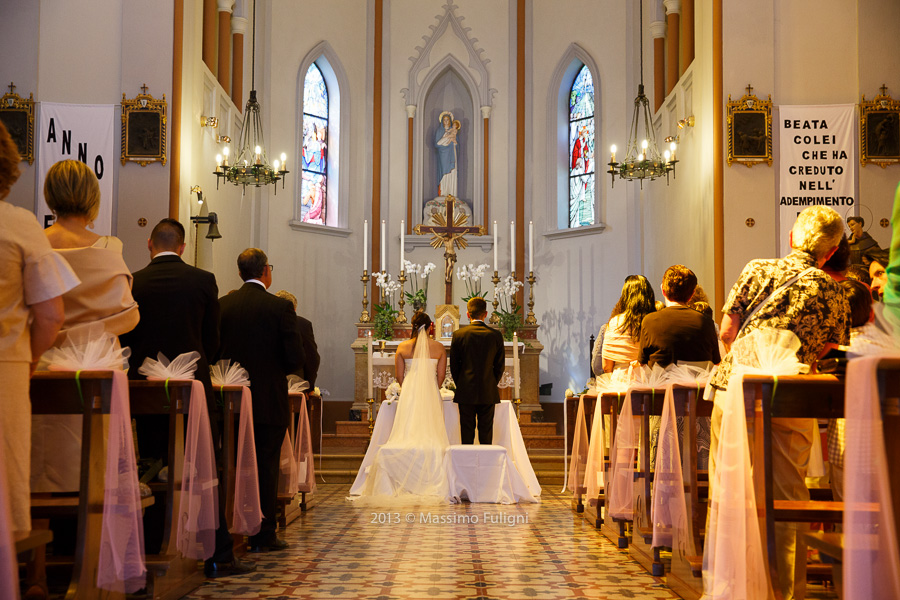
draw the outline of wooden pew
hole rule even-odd
[[[13,536],[15,551],[19,561],[24,562],[26,566],[25,589],[37,586],[46,592],[47,588],[46,569],[46,547],[53,539],[52,531],[48,529],[34,529],[27,531],[14,531]]]
[[[621,550],[627,548],[630,540],[629,528],[633,521],[614,518],[609,515],[609,476],[611,475],[612,463],[615,459],[613,452],[617,431],[617,419],[626,400],[626,396],[623,392],[620,399],[618,394],[610,394],[617,399],[618,411],[611,418],[609,449],[608,459],[610,464],[605,474],[605,515],[600,531]],[[643,397],[638,393],[633,393],[631,398],[633,415],[639,418],[643,411]]]
[[[202,584],[205,577],[196,560],[184,558],[176,548],[177,525],[176,520],[179,511],[184,460],[185,420],[190,404],[192,383],[188,381],[168,381],[168,398],[165,381],[129,381],[131,413],[134,418],[151,415],[166,415],[168,419],[168,444],[166,462],[168,466],[168,477],[166,483],[149,483],[155,498],[161,498],[164,512],[164,525],[161,546],[156,554],[147,553],[146,560],[148,572],[147,593],[156,600],[176,600]]]
[[[305,491],[298,494],[282,495],[277,496],[276,517],[279,527],[284,528],[310,507],[308,503],[308,495]],[[295,455],[297,440],[297,417],[302,407],[304,393],[289,394],[290,412],[291,418],[288,432]]]
[[[603,393],[596,404],[596,408],[600,413],[597,417],[607,419],[605,427],[610,433],[604,436],[605,439],[596,441],[602,445],[602,451],[603,458],[601,466],[604,477],[604,483],[608,480],[612,466],[611,461],[611,445],[614,438],[617,425],[617,416],[625,396],[624,393]],[[584,518],[598,530],[602,528],[606,509],[605,486],[596,498],[586,498]]]
[[[703,592],[702,577],[703,533],[706,526],[708,481],[701,481],[701,472],[697,469],[698,451],[698,432],[697,419],[701,417],[711,418],[714,403],[702,400],[703,390],[676,384],[673,389],[676,416],[685,416],[684,433],[682,444],[682,471],[685,487],[685,495],[687,510],[687,539],[673,539],[672,559],[670,567],[666,574],[667,585],[681,597],[690,600],[699,599]]]
[[[83,414],[82,447],[80,462],[80,489],[77,496],[61,496],[32,499],[32,519],[46,519],[62,516],[77,516],[76,546],[71,579],[65,596],[66,600],[88,598],[114,599],[123,598],[123,595],[96,588],[96,581],[100,550],[107,443],[104,433],[103,420],[111,412],[112,371],[82,371],[80,375],[82,404],[73,372],[36,372],[31,379],[32,414],[54,415],[67,414]],[[151,497],[142,499],[142,507],[153,505]]]
[[[584,394],[566,399],[566,411],[572,410],[573,414],[567,416],[567,438],[572,437],[569,443],[570,455],[569,470],[579,470],[578,477],[580,482],[573,491],[572,508],[579,514],[584,512],[585,508],[584,495],[587,491],[583,481],[584,475],[584,465],[580,463],[574,453],[574,442],[576,437],[583,438],[580,442],[585,445],[583,450],[586,454],[590,439],[591,424],[596,403],[596,395],[590,394]],[[576,431],[578,410],[582,406],[584,421],[582,431]]]
[[[660,548],[652,548],[653,524],[651,517],[652,499],[651,495],[653,476],[650,466],[651,462],[651,416],[661,417],[665,396],[665,388],[660,388],[652,391],[632,391],[633,402],[637,396],[641,403],[641,414],[640,441],[638,467],[635,471],[634,492],[634,509],[633,532],[629,552],[636,561],[655,577],[663,577],[666,571],[660,553]]]
[[[221,467],[222,479],[219,484],[224,486],[226,499],[225,514],[229,530],[233,525],[234,495],[235,490],[237,438],[243,386],[228,385],[224,386],[213,386],[216,399],[223,402],[222,459],[223,464]],[[243,535],[233,534],[235,556],[241,556],[246,553],[246,543]]]
[[[753,479],[763,548],[771,580],[776,587],[778,579],[774,530],[776,521],[797,522],[841,522],[843,518],[843,503],[811,500],[807,501],[775,500],[772,487],[773,476],[771,427],[773,418],[812,418],[821,419],[842,418],[844,414],[844,382],[831,375],[810,375],[784,376],[776,377],[759,375],[745,375],[744,380],[744,396],[753,473]]]

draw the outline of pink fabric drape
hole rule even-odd
[[[579,399],[578,403],[571,456],[571,464],[567,483],[568,487],[577,498],[585,486],[585,472],[588,455],[589,441],[587,427],[584,412],[584,394]]]
[[[308,493],[316,493],[316,485],[312,439],[307,400],[307,394],[303,395],[296,433],[296,454],[295,459],[298,481],[298,491]]]
[[[97,577],[97,586],[103,589],[127,593],[133,593],[146,586],[143,526],[138,480],[133,443],[127,378],[124,371],[113,371],[113,381],[108,440],[100,550]]]
[[[294,456],[293,447],[290,437],[290,431],[287,431],[282,444],[279,463],[278,495],[283,496],[292,496],[298,492],[298,480],[297,465]]]
[[[194,380],[192,386],[185,445],[184,463],[179,511],[177,518],[177,531],[176,546],[186,558],[207,559],[213,555],[215,548],[215,532],[219,525],[218,495],[217,491],[218,481],[205,391],[202,382]]]
[[[848,600],[892,600],[900,598],[900,562],[895,515],[893,511],[881,408],[878,395],[877,366],[883,356],[869,356],[849,361],[847,371],[845,400],[846,414],[844,467],[845,471],[844,494],[845,505],[844,524],[844,597]],[[895,354],[889,357],[897,360],[900,356]]]
[[[6,461],[3,450],[3,444],[0,444],[0,598],[19,599],[19,586],[17,557],[14,544],[10,502],[8,491],[5,465]]]
[[[234,506],[231,532],[251,536],[259,532],[262,518],[259,494],[258,476],[254,436],[251,393],[249,387],[244,386],[242,391],[235,478]]]
[[[635,462],[638,445],[638,425],[632,411],[632,392],[629,390],[618,418],[616,432],[611,451],[612,470],[607,486],[606,494],[609,505],[608,514],[612,517],[624,520],[633,520],[634,493],[633,489]]]
[[[675,413],[673,384],[669,384],[666,388],[665,398],[658,437],[652,500],[653,547],[673,547],[673,534],[676,529],[683,531],[687,528],[687,510],[684,492],[684,486],[678,430]]]

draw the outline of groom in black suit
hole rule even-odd
[[[248,371],[251,384],[260,499],[263,519],[259,533],[249,538],[250,552],[263,552],[286,549],[289,544],[276,536],[276,510],[280,452],[290,420],[287,377],[302,364],[304,358],[301,337],[295,312],[290,302],[267,292],[272,282],[272,266],[267,263],[267,255],[258,248],[249,248],[238,256],[237,264],[244,286],[220,299],[221,309],[221,341],[219,357],[238,362]]]
[[[155,226],[148,241],[151,258],[149,266],[134,273],[132,295],[141,308],[141,319],[136,328],[121,337],[121,345],[131,347],[129,379],[143,379],[138,370],[146,357],[155,359],[160,351],[170,360],[183,353],[196,351],[200,354],[195,375],[205,388],[214,448],[219,448],[221,414],[213,398],[208,358],[214,356],[218,349],[220,309],[215,275],[184,263],[181,256],[185,248],[185,229],[177,220],[166,218]],[[230,576],[255,571],[255,565],[237,560],[233,554],[233,540],[228,531],[225,515],[225,490],[219,485],[219,527],[216,532],[216,546],[213,556],[205,562],[206,577]],[[148,457],[165,458],[169,439],[159,432],[167,430],[167,416],[143,416],[137,423],[141,454]],[[221,456],[217,455],[217,463],[221,466]]]
[[[456,388],[454,402],[458,404],[462,444],[473,444],[477,422],[479,444],[486,445],[492,443],[492,431],[495,405],[500,402],[498,387],[505,365],[504,341],[501,333],[485,324],[484,320],[487,315],[487,305],[482,297],[474,297],[467,303],[467,314],[471,324],[461,328],[453,334],[450,349],[450,369]]]

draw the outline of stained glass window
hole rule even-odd
[[[327,201],[328,92],[324,77],[314,62],[307,71],[304,82],[303,123],[301,202],[301,221],[306,223],[325,224]]]
[[[584,65],[575,79],[570,92],[569,107],[569,227],[573,228],[594,224],[594,174],[595,170],[594,157],[594,88],[591,73]]]

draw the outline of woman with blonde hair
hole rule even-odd
[[[78,161],[66,160],[55,163],[47,173],[44,186],[45,201],[57,220],[43,232],[51,246],[67,261],[82,283],[63,294],[65,320],[54,345],[60,345],[74,326],[89,323],[101,323],[106,331],[117,336],[132,330],[139,321],[138,307],[131,293],[132,277],[122,257],[122,242],[116,237],[99,235],[90,230],[100,211],[100,189],[96,176],[88,166]],[[58,492],[79,490],[79,470],[72,460],[80,455],[81,433],[81,416],[36,416],[33,420],[34,447],[40,451],[33,456],[31,485],[34,492]]]

